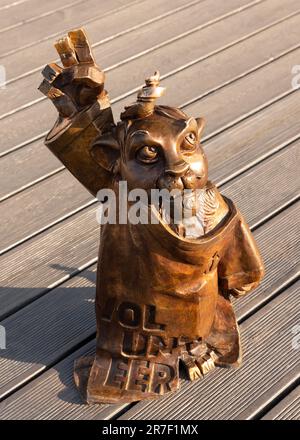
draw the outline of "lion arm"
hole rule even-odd
[[[112,179],[110,173],[100,166],[93,158],[91,154],[91,147],[95,139],[102,133],[110,131],[114,124],[113,117],[109,101],[105,92],[100,98],[91,106],[74,114],[71,118],[65,118],[59,117],[54,126],[48,134],[45,140],[45,144],[50,150],[65,166],[85,187],[94,197],[100,189],[110,187]]]

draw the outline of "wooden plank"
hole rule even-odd
[[[206,9],[201,2],[189,8],[184,8],[181,13],[169,16],[164,21],[158,20],[141,30],[140,28],[123,36],[121,40],[111,41],[107,44],[96,47],[95,56],[100,65],[111,71],[111,67],[121,64],[133,57],[139,65],[133,68],[133,73],[136,77],[131,80],[127,72],[131,70],[131,63],[122,67],[122,72],[126,71],[128,75],[119,75],[119,69],[112,69],[117,78],[110,81],[111,72],[107,78],[107,86],[112,98],[124,93],[143,81],[143,75],[147,75],[147,69],[139,67],[144,65],[144,58],[149,58],[149,52],[153,52],[154,48],[160,48],[155,51],[163,68],[163,64],[167,64],[167,69],[171,70],[197,56],[199,51],[210,50],[195,43],[200,37],[200,32],[204,32],[202,26],[214,20],[224,16],[224,11],[233,13],[228,19],[235,18],[234,24],[241,14],[249,14],[249,25],[250,30],[259,28],[260,23],[255,21],[252,15],[257,17],[258,13],[255,8],[262,8],[264,3],[253,8],[245,10],[239,14],[233,14],[234,8],[240,2],[236,0],[231,0],[231,4],[225,4],[221,10],[211,7],[207,9],[209,2],[205,2]],[[8,84],[3,92],[3,99],[10,95],[11,103],[5,106],[0,105],[0,118],[31,102],[41,98],[45,99],[36,88],[41,80],[41,72],[35,72],[30,75]],[[227,39],[232,40],[237,35],[247,33],[247,29],[241,29],[241,25],[237,25],[238,31],[231,27],[229,22],[230,30],[222,24],[223,40],[226,39],[225,29],[227,29]],[[266,11],[260,9],[260,13],[265,19],[261,19],[262,24],[269,23],[277,19],[278,12],[270,7]],[[176,53],[182,46],[189,47],[189,51],[179,51],[179,59]],[[222,45],[220,35],[214,45]],[[202,14],[202,10],[208,10],[209,13]],[[295,4],[290,11],[295,12]],[[218,21],[216,25],[225,21]],[[143,57],[136,57],[140,53]],[[153,63],[150,71],[154,69]],[[196,32],[191,32],[194,27]],[[185,33],[189,34],[180,38]],[[152,15],[156,9],[152,9]],[[250,14],[252,10],[257,12]],[[173,8],[177,7],[176,2]],[[180,32],[177,31],[180,25]],[[166,54],[170,57],[166,59]],[[190,15],[193,19],[189,20]],[[293,2],[296,0],[288,0]]]
[[[235,301],[235,308],[237,313],[240,318],[244,318],[257,309],[265,302],[269,300],[275,294],[285,287],[287,283],[292,281],[300,275],[300,269],[299,265],[300,257],[300,250],[297,242],[297,238],[300,233],[300,223],[295,222],[295,218],[299,218],[300,203],[298,202],[289,209],[286,209],[283,213],[275,217],[267,223],[269,227],[262,226],[255,231],[254,235],[265,263],[266,273],[262,283],[252,294],[244,297],[242,301]],[[286,232],[289,228],[289,233]]]
[[[1,168],[0,183],[0,202],[6,198],[16,193],[33,184],[35,184],[46,175],[52,174],[57,170],[64,168],[61,163],[45,146],[42,140],[32,143],[19,150],[7,155],[0,159]],[[14,174],[14,179],[9,178]]]
[[[300,140],[297,141],[260,163],[243,174],[236,177],[220,188],[221,192],[226,196],[235,201],[237,205],[250,225],[252,229],[258,228],[257,226],[271,217],[281,209],[297,199],[300,195],[300,179],[297,179],[298,173],[297,169],[300,159]]]
[[[74,276],[78,271],[96,261],[99,243],[99,226],[96,221],[95,206],[92,206],[53,227],[31,240],[18,247],[1,257],[1,279],[0,283],[1,311],[0,319],[18,309],[43,294],[70,277]]]
[[[222,85],[232,82],[235,78],[239,78],[265,64],[273,60],[273,55],[277,56],[284,53],[299,44],[298,32],[300,20],[300,15],[297,15],[250,36],[244,33],[244,39],[240,34],[240,39],[233,42],[235,25],[240,27],[237,31],[242,33],[245,29],[239,14],[214,25],[214,29],[218,31],[217,35],[223,40],[217,45],[211,41],[209,33],[210,28],[203,29],[199,37],[187,43],[188,36],[178,42],[174,54],[181,62],[181,66],[169,65],[168,58],[173,55],[167,52],[163,58],[160,51],[153,53],[151,57],[144,57],[142,70],[138,65],[139,60],[134,60],[123,67],[125,76],[125,70],[135,77],[135,81],[128,80],[128,90],[132,83],[138,86],[130,92],[125,94],[123,99],[117,99],[114,112],[118,115],[125,106],[136,98],[136,92],[141,86],[139,69],[146,73],[153,70],[153,66],[158,66],[162,77],[161,83],[167,87],[167,93],[160,99],[160,103],[176,106],[181,105],[190,100],[214,90]],[[116,68],[107,75],[107,88],[113,98],[118,95],[118,90],[110,85],[116,82],[115,78],[119,73]],[[245,16],[249,17],[253,14],[265,4],[260,4],[245,12]],[[233,29],[230,33],[232,44],[224,38],[228,32],[228,28]],[[192,60],[185,52],[189,52],[194,49],[194,56]],[[202,53],[202,44],[206,50],[206,55]],[[201,40],[201,49],[192,46],[198,45]],[[182,82],[178,88],[177,78]],[[286,37],[288,28],[291,33]],[[285,38],[277,38],[283,34]],[[259,25],[256,19],[257,30]],[[251,25],[249,22],[248,31]],[[260,19],[262,21],[264,14]]]
[[[94,297],[95,293],[95,266],[86,270],[75,278],[58,287],[10,317],[1,322],[5,329],[8,336],[7,343],[7,349],[1,353],[0,364],[1,371],[0,388],[0,400],[17,385],[44,370],[46,366],[51,364],[91,336],[95,331]]]
[[[13,28],[5,32],[5,43],[0,50],[0,57],[4,57],[13,52],[22,50],[22,48],[35,45],[39,41],[61,32],[62,21],[64,24],[65,28],[76,27],[85,22],[94,18],[123,5],[126,5],[127,0],[114,0],[110,1],[104,0],[101,5],[101,10],[99,7],[99,1],[95,0],[85,0],[84,5],[80,4],[76,4],[64,10],[55,12],[48,16],[42,17],[35,21],[23,24],[22,28]]]
[[[262,112],[256,114],[239,124],[229,129],[205,143],[207,155],[210,159],[211,167],[211,171],[210,175],[212,180],[219,184],[226,182],[237,175],[243,170],[249,169],[259,161],[290,143],[299,137],[299,132],[291,127],[292,121],[292,113],[297,110],[292,107],[297,106],[296,99],[296,94],[292,94],[267,108]]]
[[[102,62],[109,64],[109,60],[114,64],[130,58],[138,53],[137,46],[143,53],[145,49],[151,47],[157,43],[163,41],[167,41],[172,37],[176,36],[179,23],[183,31],[189,30],[189,26],[195,24],[204,26],[212,20],[222,18],[226,12],[230,11],[233,6],[239,2],[235,0],[223,5],[221,10],[216,11],[215,8],[208,8],[208,2],[207,1],[196,4],[190,8],[185,8],[185,2],[179,9],[183,10],[159,20],[162,15],[157,15],[158,13],[163,12],[162,8],[152,7],[151,11],[146,11],[147,20],[152,19],[158,19],[147,26],[144,26],[142,33],[139,28],[115,40],[110,41],[106,44],[96,48],[96,57]],[[44,102],[45,111],[48,117],[43,116],[45,122],[41,123],[41,113],[35,114],[30,111],[30,108],[17,115],[18,121],[18,130],[12,130],[12,125],[16,122],[13,116],[7,120],[2,120],[1,124],[7,135],[6,137],[0,135],[0,148],[2,152],[11,148],[20,142],[28,140],[28,136],[34,135],[41,132],[41,128],[48,129],[56,118],[56,114],[53,106],[49,103]],[[130,8],[131,14],[129,24],[139,25],[142,21],[141,13],[141,9],[132,8]],[[124,28],[124,11],[115,15],[115,24],[114,28],[120,29],[121,24]],[[40,80],[40,72],[38,72],[36,78],[31,85],[32,90],[36,91],[36,87]],[[37,124],[27,124],[33,118],[37,118]],[[107,20],[103,23],[99,22],[99,27],[103,32],[103,24],[107,24]],[[189,13],[192,13],[193,20],[187,18]],[[178,0],[172,5],[176,7],[179,2]],[[165,13],[169,14],[173,11],[169,10]],[[49,55],[47,62],[53,57]],[[18,88],[21,93],[22,86]],[[112,32],[111,25],[108,29]],[[138,39],[139,45],[135,44]]]
[[[300,374],[296,364],[299,360],[299,351],[291,349],[291,327],[297,323],[299,312],[299,282],[288,289],[264,307],[241,326],[244,351],[244,365],[238,370],[226,370],[218,369],[199,382],[182,381],[182,389],[174,395],[159,401],[140,402],[123,415],[119,419],[174,419],[174,413],[177,420],[184,419],[226,419],[239,418],[242,414],[244,418],[253,418],[268,402],[272,398],[276,397],[283,390],[282,381],[290,382]],[[79,351],[74,353],[6,399],[0,405],[1,419],[79,419],[107,419],[126,406],[106,405],[82,405],[72,380],[73,361],[84,353],[93,354],[93,341]],[[256,406],[249,411],[254,401]]]
[[[224,20],[218,22],[213,25],[200,30],[161,47],[157,50],[129,62],[117,69],[113,69],[107,77],[106,86],[110,93],[111,98],[114,99],[130,91],[143,83],[143,78],[153,70],[154,66],[158,66],[162,75],[167,75],[181,66],[193,62],[204,55],[233,44],[233,42],[244,38],[253,33],[263,29],[283,19],[285,12],[287,16],[300,11],[299,4],[296,0],[287,0],[287,10],[282,12],[282,3],[278,0],[271,2],[263,2],[238,14],[233,15]],[[45,99],[36,88],[40,81],[40,73],[36,72],[9,84],[2,92],[3,99],[0,103],[0,119],[32,103]],[[289,46],[300,42],[294,37],[297,35],[293,29],[293,22],[283,21],[282,25],[284,29],[289,29],[289,34],[280,27],[269,41],[267,32],[264,38],[264,50],[259,51],[256,43],[256,50],[264,60],[270,58],[269,51],[274,46],[274,35],[284,34],[285,38],[277,39],[283,47]],[[227,70],[228,76],[235,72],[235,67],[232,62],[232,71]],[[214,30],[218,38],[211,39],[211,34]],[[148,47],[152,45],[151,38],[147,38]],[[249,62],[252,65],[251,52],[248,52]],[[299,17],[296,25],[299,30]],[[278,2],[278,8],[273,4]],[[102,59],[97,57],[102,65]],[[135,52],[140,50],[135,47]],[[268,47],[267,41],[272,47]],[[257,38],[262,36],[257,34]],[[202,44],[198,45],[200,40]],[[256,42],[251,40],[253,44]]]
[[[50,15],[55,11],[62,10],[77,4],[77,3],[81,3],[85,0],[77,0],[67,1],[63,6],[61,0],[51,0],[51,2],[42,2],[39,0],[30,0],[30,3],[24,2],[14,4],[16,5],[12,8],[7,8],[1,11],[0,22],[0,33],[5,32],[8,28],[21,26],[26,22],[33,21],[37,19],[41,16]]]
[[[1,242],[2,246],[7,246],[11,243],[26,239],[39,231],[49,227],[52,223],[56,223],[66,216],[69,216],[71,212],[90,203],[93,200],[90,195],[67,171],[54,176],[2,203],[0,208],[1,216]]]
[[[94,297],[95,264],[73,278],[2,321],[10,340],[0,362],[1,373],[0,384],[0,399],[25,380],[41,372],[46,366],[55,362],[65,353],[87,338],[92,336],[95,329],[93,297]],[[250,295],[252,302],[246,297],[238,301],[237,308],[238,317],[243,317],[239,311],[243,310],[243,316],[253,308],[253,300],[257,308],[263,300],[275,294],[279,281],[282,285],[291,276],[292,266],[296,267],[300,252],[295,239],[299,235],[300,229],[292,226],[294,217],[300,208],[300,202],[297,210],[294,206],[288,209],[257,230],[255,236],[261,248],[263,256],[266,262],[267,276],[257,291]],[[24,298],[28,291],[22,283],[18,288],[12,281],[13,288],[4,288],[5,294],[1,296],[1,302],[6,306]],[[257,193],[262,186],[265,174],[266,167],[262,167],[257,173],[248,176],[248,180],[254,180],[251,189]],[[284,244],[278,240],[273,243],[271,237],[276,237],[284,222],[287,226],[287,231],[284,237]],[[284,158],[280,155],[279,160],[273,163],[269,170],[275,173],[278,167],[278,163],[284,162]],[[253,198],[248,200],[253,212],[258,207],[257,199]],[[261,200],[265,199],[269,192],[264,187],[265,192],[261,192]],[[34,298],[37,294],[32,287],[29,294]],[[278,271],[278,261],[281,261],[281,272]],[[245,199],[241,193],[239,201]],[[272,192],[277,192],[275,187]]]
[[[275,40],[279,52],[288,50],[298,39],[299,17],[294,17],[289,24],[281,23],[279,28],[275,27],[266,31],[244,42],[218,54],[214,61],[218,67],[217,71],[210,57],[204,65],[209,66],[210,73],[208,70],[196,89],[185,90],[185,99],[193,97],[198,93],[202,83],[206,82],[209,88],[219,86],[221,77],[223,83],[230,82],[232,77],[243,75],[256,66],[272,60]],[[29,136],[39,136],[41,128],[47,130],[50,119],[55,120],[56,116],[51,104],[42,99],[38,103],[23,110],[20,117],[19,111],[1,120],[1,126],[6,129],[8,134],[4,142],[0,142],[4,151],[24,142],[26,130]],[[140,65],[133,68],[150,72],[154,65],[159,65],[170,63],[168,75],[171,75],[171,86],[169,85],[168,93],[165,99],[169,98],[170,101],[175,101],[177,96],[180,98],[179,93],[183,88],[173,88],[176,84],[176,76],[173,83],[172,78],[175,72],[173,67],[179,71],[188,67],[181,64],[183,60],[179,53],[170,59],[168,53],[162,53],[166,48],[162,48],[154,54],[159,58],[154,64],[154,55],[149,55],[131,62]],[[126,94],[126,86],[136,86],[137,82],[131,80],[133,74],[129,75],[127,65],[123,65],[111,71],[108,77],[108,88],[114,101],[118,101],[114,107],[115,116],[119,114],[126,104],[134,99],[135,93],[128,97],[120,100],[117,89],[109,86],[109,80],[111,85],[117,83],[120,90]],[[30,120],[36,116],[40,130],[28,126],[26,119]],[[204,57],[209,56],[209,52],[205,52],[206,45],[194,48],[200,53],[204,52]],[[212,41],[224,36],[224,32],[218,26],[218,33]],[[18,122],[19,134],[13,133],[12,126]],[[185,61],[189,59],[190,51],[180,48],[185,54]],[[203,30],[212,32],[220,23]],[[282,32],[289,36],[283,39],[278,39],[278,35]],[[265,47],[261,52],[256,50],[257,47]],[[229,67],[225,70],[223,66],[229,63]],[[147,70],[145,66],[146,60],[149,65]],[[236,58],[236,62],[232,64],[232,58]],[[183,104],[178,100],[176,105]],[[204,61],[198,65],[198,72],[200,66]],[[231,28],[228,18],[228,27]],[[249,55],[242,57],[241,54]]]
[[[298,322],[300,311],[300,304],[298,300],[300,283],[299,281],[264,307],[241,326],[242,341],[244,346],[244,365],[237,370],[217,370],[201,381],[195,383],[183,381],[181,391],[167,399],[155,402],[139,403],[123,415],[119,419],[173,419],[176,413],[176,420],[189,419],[252,419],[273,399],[282,391],[279,381],[286,378],[286,386],[291,380],[290,375],[295,379],[299,376],[299,370],[300,352],[292,349],[291,340],[291,328]]]
[[[210,178],[217,183],[223,183],[251,166],[258,161],[283,147],[299,136],[297,121],[297,116],[300,109],[300,105],[297,94],[293,94],[267,108],[262,114],[258,113],[241,123],[209,141],[205,146],[210,163]],[[70,215],[70,211],[83,207],[92,201],[91,197],[83,187],[67,172],[63,171],[62,173],[55,175],[35,186],[26,190],[12,198],[2,202],[0,209],[2,224],[1,239],[3,252],[43,230],[65,217]],[[12,224],[11,218],[15,218]]]
[[[264,416],[261,420],[300,420],[300,386],[298,386],[291,392]]]
[[[296,60],[299,60],[300,54],[300,48],[290,52],[276,60],[238,79],[227,86],[222,84],[213,88],[213,91],[206,91],[197,87],[200,97],[199,99],[192,98],[193,102],[182,107],[185,112],[192,115],[202,114],[206,117],[207,124],[204,135],[205,140],[268,106],[272,103],[284,96],[294,91],[290,82],[287,78],[287,72],[291,72]]]
[[[32,0],[0,0],[0,10],[2,11],[8,9],[13,8],[19,5],[20,4],[27,3]],[[11,9],[12,11],[14,10],[12,9]]]
[[[259,408],[264,408],[266,404],[266,401],[271,399],[283,389],[287,386],[286,377],[287,376],[283,376],[282,378],[283,382],[283,388],[278,389],[278,383],[276,383],[276,391],[274,391],[272,387],[271,389],[271,393],[269,390],[265,392],[264,397],[260,398],[260,402],[257,406],[256,408],[252,408],[249,410],[250,407],[248,405],[244,412],[244,416],[247,417],[249,416],[246,414],[250,414],[251,417],[256,415],[257,414],[257,407]],[[284,248],[284,252],[292,252],[293,250],[292,246],[290,242],[288,242],[286,247]],[[278,227],[277,231],[278,235],[281,227],[282,229],[282,224],[284,224],[288,223],[284,219],[282,220],[281,218],[281,222]],[[291,379],[289,380],[293,380],[295,379],[295,375],[293,372]],[[291,254],[287,255],[293,258],[294,254],[290,253]],[[283,267],[287,267],[288,262],[287,261]],[[278,289],[278,284],[276,284],[276,288],[275,291],[279,290]],[[272,238],[277,235],[273,233]],[[50,298],[48,295],[44,298]],[[67,411],[69,410],[70,412],[70,407],[68,407]],[[25,372],[25,377],[29,377],[26,374]],[[290,274],[288,271],[288,275],[290,278]],[[257,306],[257,300],[255,306],[256,308]],[[250,306],[250,310],[254,310]],[[245,314],[242,316],[247,316],[247,312],[246,315]],[[240,415],[239,413],[237,417],[241,416]],[[292,268],[294,269],[294,267],[292,264]],[[293,212],[292,214],[292,219],[293,217]],[[278,267],[276,269],[278,272]],[[273,296],[274,292],[274,290],[272,294]],[[45,410],[46,412],[46,406],[45,408],[44,406]],[[42,413],[39,413],[39,417],[40,415]],[[274,249],[272,249],[273,253]],[[107,411],[106,409],[103,411]],[[285,281],[283,282],[286,282],[286,278]],[[61,351],[64,352],[64,350]],[[106,414],[108,413],[103,413]]]
[[[144,31],[152,23],[171,16],[177,12],[188,8],[194,4],[198,3],[201,10],[200,2],[208,4],[206,0],[184,0],[180,2],[176,1],[171,5],[166,6],[165,2],[154,0],[152,10],[147,3],[142,4],[136,0],[132,0],[122,7],[110,14],[103,14],[94,18],[90,21],[80,24],[86,29],[94,49],[99,46],[114,43],[114,39],[119,38],[133,31],[143,28]],[[3,58],[3,63],[5,64],[9,81],[13,81],[17,78],[23,77],[37,71],[40,72],[41,68],[51,60],[58,56],[53,47],[52,41],[54,37],[52,36],[35,44],[35,51],[33,54],[31,48],[25,48],[20,52],[16,52]],[[62,35],[63,27],[58,35]],[[206,10],[213,9],[206,7]],[[144,35],[141,31],[139,35]],[[123,49],[127,49],[126,45]]]
[[[126,43],[127,35],[118,42],[118,48],[117,59],[113,55],[108,67],[127,59],[126,52],[124,58],[120,51],[120,43],[125,47],[130,47],[131,56],[140,53],[144,55],[111,71],[107,77],[106,85],[112,99],[127,92],[143,82],[143,76],[159,66],[161,71],[171,71],[186,63],[190,62],[197,57],[210,53],[211,49],[217,49],[254,31],[282,18],[282,14],[276,8],[270,7],[266,10],[264,2],[237,14],[232,15],[212,25],[199,30],[148,53],[147,49],[153,48],[151,31],[146,39],[138,38],[141,33],[140,29],[133,42]],[[3,100],[9,95],[10,101],[5,108],[0,102],[0,119],[7,116],[29,104],[46,100],[37,89],[41,76],[39,71],[8,84],[3,91]],[[98,46],[95,51],[95,57],[103,67],[107,67],[103,63],[110,58],[111,50],[110,44]],[[160,31],[156,31],[156,39],[160,45],[170,38],[164,38],[164,25]],[[287,14],[294,13],[299,6],[294,4],[295,0],[287,0],[291,3],[287,9]],[[202,22],[202,14],[196,14],[196,26],[206,23],[207,15]],[[209,35],[215,31],[216,38],[210,39],[209,47],[205,40],[207,31]],[[212,16],[216,17],[225,15],[214,8]],[[247,12],[247,25],[242,26],[240,21]],[[178,35],[178,28],[174,25],[172,35]],[[203,45],[198,44],[199,38],[203,39]],[[141,46],[136,44],[136,41],[141,41]],[[182,25],[187,31],[191,28]],[[238,0],[231,0],[236,5]],[[106,55],[101,55],[106,49]],[[226,11],[231,6],[227,5]],[[188,52],[185,48],[190,47]],[[153,63],[150,62],[154,56]],[[158,45],[154,43],[154,48]]]
[[[160,34],[166,35],[167,41],[171,35],[177,35],[177,28],[172,28],[172,20],[167,27],[165,20],[161,29],[155,32],[155,38],[149,36],[148,32],[153,35],[151,31],[156,21],[160,24],[166,14],[170,14],[180,8],[184,9],[189,3],[185,0],[183,4],[181,0],[176,0],[172,3],[175,9],[170,11],[168,4],[160,0],[156,0],[152,3],[148,3],[142,8],[137,5],[121,11],[113,15],[113,21],[106,18],[95,22],[97,26],[94,31],[98,34],[89,36],[99,41],[99,29],[101,29],[102,43],[106,40],[106,44],[98,44],[95,50],[97,58],[101,63],[107,59],[108,67],[110,58],[113,63],[124,61],[129,57],[144,52],[145,47],[153,47],[151,42],[161,41]],[[5,137],[1,136],[2,130],[0,130],[0,152],[6,151],[20,144],[28,143],[29,139],[41,136],[41,132],[47,131],[56,118],[56,112],[53,106],[45,100],[41,100],[36,106],[31,106],[18,113],[1,120],[0,126],[6,133]],[[223,17],[224,13],[232,11],[232,7],[237,4],[239,0],[231,0],[222,6],[220,13],[213,8],[207,8],[208,2],[203,3],[206,8],[202,7],[202,1],[199,5],[198,13],[194,14],[196,23],[204,25],[219,17]],[[52,52],[45,60],[45,64],[56,57],[52,42],[47,41],[47,46]],[[41,77],[39,67],[36,79],[31,86],[35,93]],[[121,34],[115,41],[111,39],[115,33],[118,28],[117,34]],[[39,65],[41,62],[40,56],[44,49],[36,50],[39,57]],[[137,41],[141,41],[140,53],[137,49]],[[12,66],[18,66],[21,62],[15,61]],[[146,21],[152,21],[147,26],[142,24]],[[5,65],[8,73],[10,69],[6,61]],[[35,124],[28,125],[28,121],[35,121]],[[120,50],[123,50],[125,57],[121,56]],[[148,37],[144,39],[142,35],[146,33]],[[136,38],[131,40],[132,32]],[[40,93],[37,99],[43,99]],[[32,59],[32,51],[28,58]],[[22,59],[26,58],[22,51]],[[141,33],[140,26],[144,27]],[[16,123],[19,128],[15,130]]]
[[[66,420],[89,419],[104,419],[109,418],[117,414],[126,405],[83,405],[78,393],[76,391],[73,381],[72,373],[74,360],[81,356],[92,354],[94,350],[95,341],[92,342],[60,362],[40,377],[35,383],[34,387],[30,384],[0,403],[0,407],[1,419],[8,418],[19,419],[59,419]],[[59,402],[59,408],[56,406]],[[41,400],[45,397],[45,401]]]
[[[254,113],[264,105],[268,105],[285,94],[292,92],[291,84],[287,81],[285,75],[288,68],[289,72],[300,57],[300,49],[297,49],[246,76],[221,89],[216,93],[210,94],[201,100],[184,107],[184,111],[191,115],[197,115],[199,111],[205,112],[205,117],[207,121],[207,126],[205,130],[205,140],[213,134],[220,131],[225,127]],[[42,140],[38,140],[2,158],[1,165],[2,172],[0,178],[0,200],[31,185],[39,179],[46,178],[48,174],[64,168],[59,162],[44,146]],[[183,77],[185,71],[177,73],[173,78],[173,82],[179,83],[183,82],[189,84],[188,89],[197,88],[195,82],[199,74],[195,74],[194,79],[189,82]],[[13,174],[17,168],[18,172],[14,179],[6,178]],[[202,83],[202,89],[206,94],[204,87]],[[206,78],[210,78],[209,71]],[[22,167],[18,166],[21,162]]]

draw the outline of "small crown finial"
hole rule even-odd
[[[137,99],[138,102],[144,101],[145,102],[149,102],[154,101],[160,97],[162,96],[165,91],[165,88],[159,86],[160,82],[160,75],[159,71],[156,71],[153,75],[147,78],[146,77],[145,83],[146,85],[138,92]]]
[[[137,95],[137,99],[136,103],[130,105],[125,107],[125,111],[121,113],[121,119],[131,119],[144,118],[149,116],[153,113],[155,105],[156,100],[164,94],[165,88],[159,86],[160,82],[160,74],[158,70],[151,76],[145,79],[145,85],[139,91]]]

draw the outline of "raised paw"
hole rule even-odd
[[[55,47],[61,59],[62,67],[55,63],[50,63],[43,69],[42,74],[45,78],[38,89],[49,98],[53,102],[61,116],[68,117],[86,106],[94,103],[103,90],[105,75],[95,62],[89,42],[83,29],[78,29],[69,32],[68,35],[60,39],[55,43]]]

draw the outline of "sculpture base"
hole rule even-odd
[[[160,355],[151,360],[143,359],[136,359],[121,357],[112,357],[108,352],[100,352],[94,357],[84,357],[75,361],[74,375],[75,383],[84,401],[88,403],[125,403],[148,399],[157,399],[175,391],[179,389],[179,360],[178,353],[166,356]]]
[[[241,355],[239,331],[232,306],[228,298],[219,295],[214,322],[209,335],[205,340],[201,338],[194,340],[183,338],[181,343],[168,352],[160,351],[157,355],[145,357],[137,356],[127,357],[110,353],[106,350],[97,348],[96,356],[82,357],[75,362],[74,375],[75,383],[84,401],[88,403],[127,403],[150,399],[158,399],[179,389],[180,385],[179,378],[179,360],[184,364],[189,380],[198,380],[216,367],[238,367],[241,362]]]

